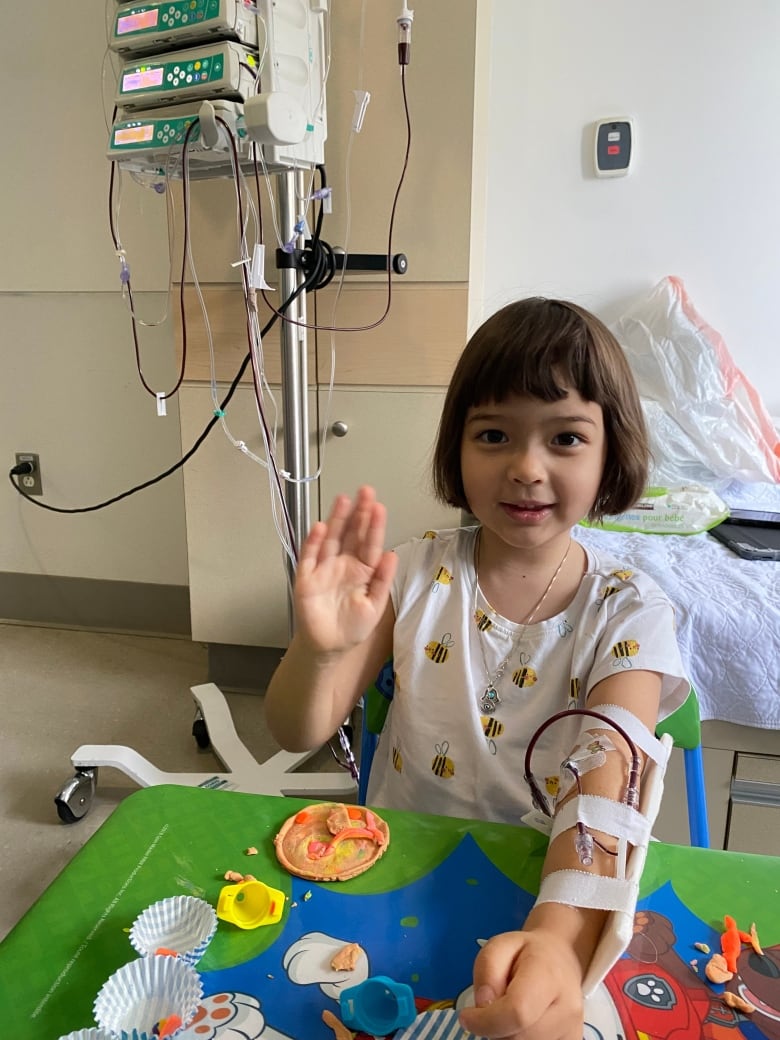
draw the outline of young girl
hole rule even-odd
[[[547,718],[567,708],[619,705],[650,731],[683,702],[689,690],[675,639],[672,607],[656,585],[625,562],[601,557],[571,538],[576,523],[624,511],[642,494],[647,477],[648,449],[639,399],[621,347],[599,320],[573,303],[531,298],[509,305],[492,316],[472,337],[459,360],[445,400],[432,467],[437,497],[474,515],[476,526],[429,533],[390,552],[384,551],[385,511],[370,488],[361,488],[354,501],[339,496],[327,521],[315,524],[301,552],[295,585],[296,632],[266,694],[267,722],[282,746],[295,751],[320,746],[335,732],[388,658],[393,657],[396,690],[372,766],[367,799],[372,805],[518,823],[532,807],[523,762],[530,737]],[[536,903],[522,931],[495,937],[479,952],[474,973],[476,1008],[462,1011],[462,1024],[478,1036],[542,1040],[579,1040],[582,1035],[581,982],[605,919],[603,911],[553,900]],[[533,752],[532,770],[558,807],[579,791],[625,801],[629,746],[616,732],[589,718],[574,715],[546,729]],[[576,849],[573,826],[551,840],[543,876],[568,869],[615,877],[615,839],[596,831],[591,864]],[[560,767],[566,754],[581,772],[574,790],[572,770]],[[598,741],[598,762],[582,750]]]

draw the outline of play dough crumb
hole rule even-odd
[[[334,1032],[336,1040],[353,1040],[355,1034],[350,1030],[329,1010],[326,1009],[322,1011],[322,1021]]]
[[[251,874],[244,874],[237,871],[229,870],[224,873],[224,879],[234,883],[238,883],[257,880],[255,876]]]
[[[343,971],[353,971],[364,952],[362,948],[359,944],[353,942],[347,944],[338,951],[333,957],[331,961],[331,966],[334,970]]]
[[[728,969],[725,957],[716,953],[709,960],[705,968],[706,977],[712,982],[717,984],[726,982],[733,978],[733,973]]]
[[[722,1001],[729,1007],[747,1014],[749,1014],[755,1011],[755,1007],[735,993],[727,991],[722,994]]]
[[[754,951],[760,956],[764,956],[763,951],[759,941],[755,923],[752,923],[750,929],[750,942]]]
[[[258,854],[258,849],[255,847],[249,847],[248,849],[247,847],[245,854],[249,856],[253,856]]]

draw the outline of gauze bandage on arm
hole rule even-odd
[[[530,769],[530,753],[541,730],[567,714],[583,714],[583,732],[563,768],[569,763],[576,768],[580,760],[587,762],[588,758],[577,753],[581,746],[591,746],[596,736],[591,730],[613,729],[628,742],[631,762],[624,800],[581,794],[571,798],[556,811],[550,841],[567,831],[574,830],[574,842],[582,864],[589,864],[588,841],[592,845],[591,829],[617,838],[616,876],[609,877],[582,870],[561,870],[544,877],[536,903],[554,902],[585,908],[606,910],[609,914],[583,982],[585,996],[592,992],[624,951],[631,939],[639,882],[644,864],[652,826],[657,816],[663,789],[663,779],[672,744],[668,734],[658,740],[633,713],[616,705],[605,705],[596,710],[580,709],[554,716],[532,738],[526,758],[526,777],[533,791],[539,791]],[[639,792],[637,747],[648,756]],[[606,757],[607,745],[605,740],[600,748],[593,750],[593,768],[599,768],[598,759]],[[550,811],[545,802],[542,811]]]

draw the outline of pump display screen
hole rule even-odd
[[[163,83],[164,66],[158,66],[151,68],[146,68],[129,72],[122,77],[122,92],[130,92],[159,86]]]
[[[153,140],[154,124],[150,123],[148,124],[117,129],[114,134],[114,143],[116,146],[147,142]]]
[[[127,15],[118,17],[116,25],[116,35],[119,36],[129,33],[141,31],[147,29],[157,27],[159,16],[159,8],[149,9],[131,13]]]

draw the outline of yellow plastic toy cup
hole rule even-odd
[[[224,886],[220,891],[216,912],[219,918],[232,923],[243,929],[252,929],[260,926],[273,924],[279,921],[283,913],[285,898],[284,893],[256,880],[252,880]]]

